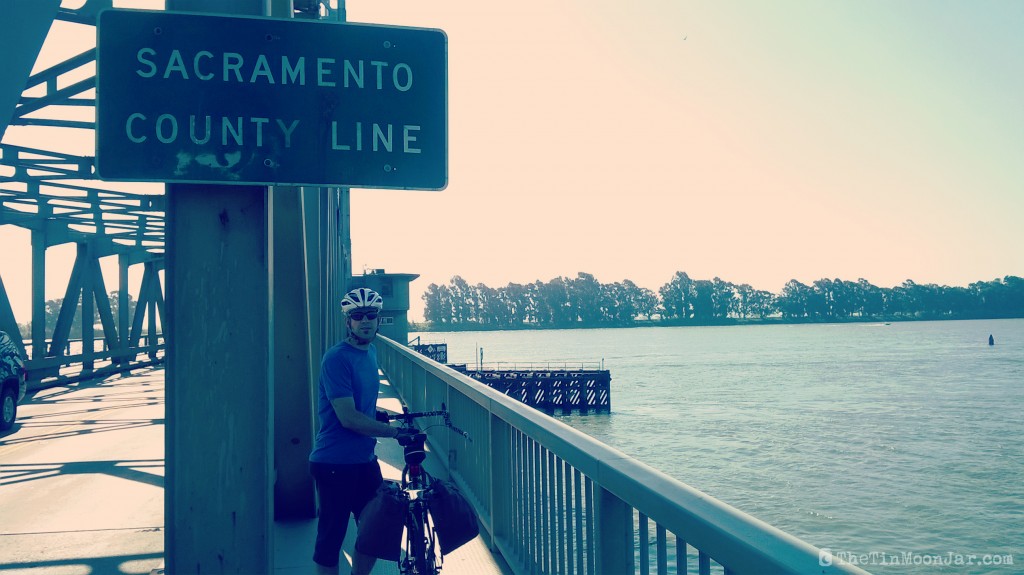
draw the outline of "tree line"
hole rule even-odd
[[[865,280],[820,279],[809,285],[793,279],[778,294],[719,279],[692,279],[684,272],[677,272],[656,293],[629,280],[602,284],[592,274],[580,272],[575,278],[557,277],[547,282],[513,283],[495,289],[482,283],[472,285],[460,276],[454,276],[447,285],[430,284],[423,295],[426,322],[434,329],[624,326],[649,323],[698,325],[766,321],[803,322],[933,319],[960,319],[1024,317],[1024,279],[1014,276],[972,283],[966,287],[915,283],[912,279],[892,288],[878,287]]]

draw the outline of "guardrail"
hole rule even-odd
[[[60,384],[99,377],[131,369],[159,363],[163,361],[166,344],[162,334],[155,334],[153,338],[143,334],[142,340],[152,343],[125,348],[109,348],[106,340],[101,337],[96,338],[92,350],[86,350],[81,339],[69,340],[59,354],[26,361],[25,366],[30,390]],[[26,345],[26,353],[31,359],[31,343]],[[48,340],[47,347],[52,343]]]
[[[492,549],[499,551],[516,575],[534,574],[639,575],[695,572],[704,575],[714,572],[729,574],[863,574],[867,572],[832,557],[809,544],[713,498],[578,431],[384,337],[378,336],[378,355],[383,371],[411,410],[428,410],[447,403],[454,424],[471,434],[471,443],[440,428],[426,429],[432,446],[447,461],[449,472],[475,506]]]

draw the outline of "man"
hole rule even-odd
[[[311,472],[315,479],[320,504],[317,535],[313,558],[319,574],[337,574],[340,551],[351,515],[357,518],[382,482],[381,470],[374,452],[378,437],[397,438],[402,432],[397,428],[376,420],[376,402],[379,390],[379,381],[376,348],[371,344],[377,333],[379,313],[383,305],[382,296],[367,288],[358,288],[346,293],[341,302],[347,333],[345,340],[327,351],[322,360],[318,388],[318,408],[319,428],[310,457]],[[352,575],[368,575],[373,568],[375,558],[354,552]]]

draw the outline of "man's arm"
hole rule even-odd
[[[357,433],[368,436],[393,438],[398,436],[398,428],[392,427],[385,423],[376,421],[357,410],[352,397],[342,397],[331,400],[332,406],[342,426]]]

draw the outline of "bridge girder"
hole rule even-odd
[[[30,377],[37,379],[56,374],[62,365],[79,361],[88,372],[97,358],[119,363],[137,354],[145,315],[149,314],[149,337],[156,338],[157,316],[163,326],[163,292],[157,273],[164,268],[165,228],[164,199],[160,192],[141,193],[137,184],[112,185],[95,179],[94,156],[67,150],[66,129],[95,130],[95,45],[30,76],[29,71],[52,36],[54,21],[94,27],[98,12],[113,5],[111,0],[89,0],[77,9],[61,8],[59,0],[18,1],[0,0],[0,8],[9,22],[0,26],[12,43],[0,56],[0,67],[6,80],[0,87],[0,104],[14,109],[1,109],[0,172],[0,224],[31,230],[32,264],[31,268],[32,298]],[[78,252],[58,318],[49,335],[46,328],[45,275],[47,248],[74,242]],[[118,255],[120,303],[117,307],[121,318],[114,318],[99,264],[101,258]],[[0,329],[5,329],[25,349],[4,285],[0,279]],[[135,317],[129,317],[128,267],[140,264],[144,266],[142,285],[134,298],[137,303]],[[76,314],[82,318],[82,352],[69,354],[70,327]],[[98,312],[107,353],[93,350],[93,315]],[[20,135],[31,141],[44,140],[55,145],[46,149],[14,143]],[[146,350],[153,354],[159,346],[154,338]]]

